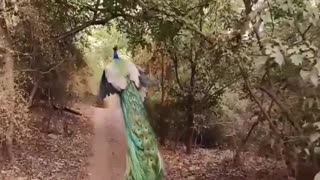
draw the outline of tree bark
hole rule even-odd
[[[35,82],[34,86],[31,92],[28,103],[29,109],[33,104],[34,98],[38,89],[38,84],[39,83]]]
[[[195,50],[193,45],[192,43],[191,52],[190,63],[191,67],[190,84],[190,86],[187,98],[187,128],[188,128],[187,132],[186,151],[187,154],[191,154],[192,152],[192,148],[194,133],[194,87],[195,85],[194,84],[196,72],[196,65],[195,61],[197,57],[196,56]]]
[[[194,133],[194,110],[193,106],[194,100],[193,94],[190,93],[188,96],[187,113],[188,118],[187,119],[187,128],[188,126],[187,134],[186,151],[187,154],[191,154],[192,152],[192,148]]]
[[[160,143],[161,145],[165,145],[166,133],[165,131],[168,130],[165,127],[165,119],[164,115],[165,111],[165,76],[164,69],[165,71],[164,55],[162,47],[162,43],[160,46],[160,50],[161,66],[161,108],[159,120],[159,125]]]
[[[11,54],[10,48],[10,38],[7,32],[7,23],[5,17],[1,17],[3,18],[0,18],[0,47],[4,47],[6,50],[2,51],[0,55],[0,58],[1,70],[3,73],[0,78],[0,82],[3,87],[4,91],[2,92],[5,98],[9,98],[6,100],[10,101],[10,98],[14,97],[15,94],[14,89],[14,60]],[[12,149],[12,143],[14,132],[14,119],[10,120],[9,126],[7,132],[4,132],[5,140],[2,144],[2,149],[4,153],[5,157],[7,155],[8,158],[11,162],[14,159]],[[13,112],[14,104],[12,103],[10,103],[5,105],[9,106],[5,109],[9,112]],[[1,9],[0,7],[0,11],[1,13]]]

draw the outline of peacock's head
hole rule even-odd
[[[113,49],[114,51],[113,58],[115,61],[119,60],[119,55],[118,57],[117,49],[118,49],[116,45]]]

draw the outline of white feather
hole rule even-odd
[[[139,76],[140,76],[138,67],[133,63],[132,62],[127,60],[123,60],[125,63],[125,69],[126,67],[128,73],[128,77],[125,76],[121,74],[121,73],[114,62],[112,62],[106,66],[105,71],[108,82],[110,83],[118,90],[126,89],[127,85],[127,78],[129,77],[130,80],[134,82],[137,87],[140,87],[140,83]],[[139,90],[139,92],[143,100],[143,102],[146,96],[147,90],[145,87],[141,87]]]
[[[118,90],[124,89],[128,86],[127,85],[126,77],[122,75],[114,62],[108,64],[105,69],[105,74],[107,78],[109,83],[110,83]]]
[[[140,87],[139,74],[140,76],[138,69],[135,64],[130,61],[126,61],[126,67],[128,71],[129,77],[129,79],[135,83],[137,87]]]

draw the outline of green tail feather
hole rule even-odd
[[[129,82],[126,90],[121,93],[121,104],[123,112],[125,122],[127,137],[128,145],[128,149],[127,180],[162,180],[164,176],[164,169],[163,164],[158,145],[155,135],[151,127],[147,118],[147,113],[144,106],[142,99],[137,89],[133,83]]]

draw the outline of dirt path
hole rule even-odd
[[[90,180],[123,180],[124,175],[125,171],[126,159],[126,144],[124,126],[122,118],[121,110],[118,105],[117,98],[112,98],[113,105],[106,108],[92,108],[92,112],[91,119],[94,125],[94,132],[92,144],[92,156],[90,159],[89,171],[90,173]]]

